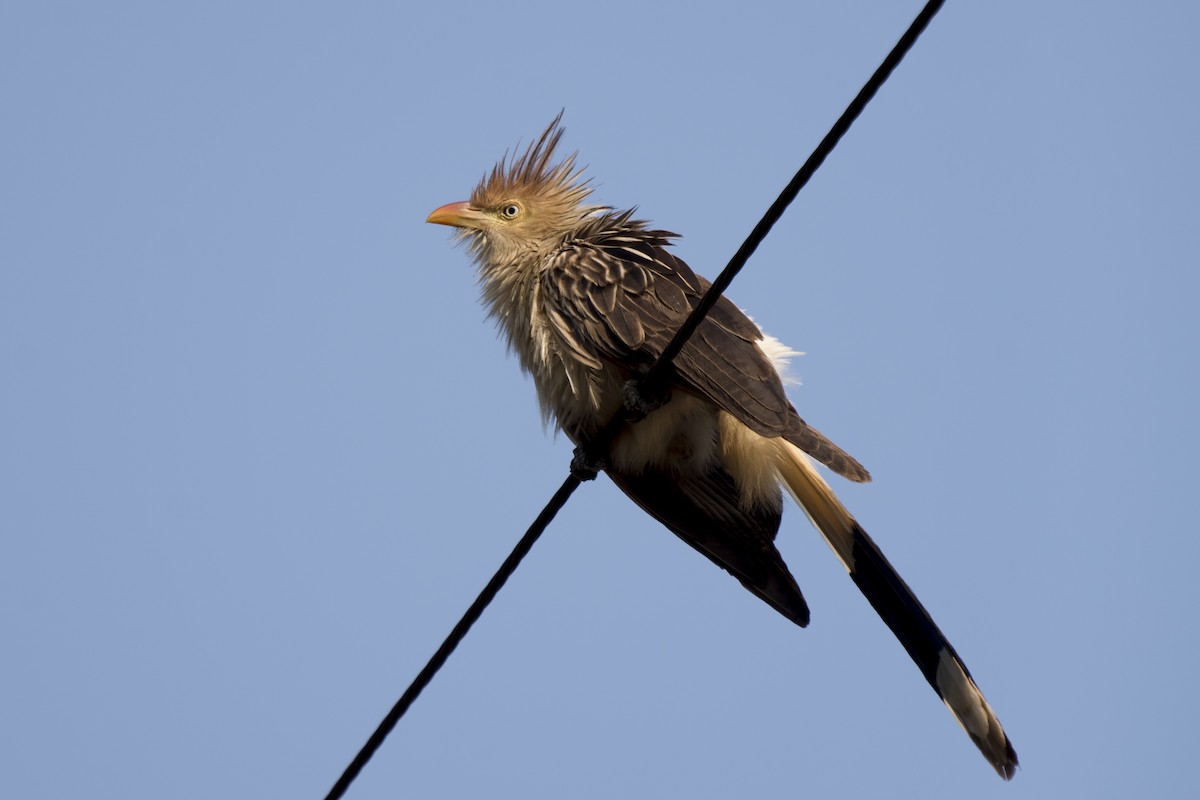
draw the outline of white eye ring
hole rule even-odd
[[[520,206],[515,203],[508,203],[503,206],[500,212],[502,217],[506,219],[513,219],[518,216],[521,210]]]

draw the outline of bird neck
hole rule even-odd
[[[504,335],[511,350],[518,355],[522,367],[529,371],[535,369],[532,361],[534,348],[536,307],[542,255],[532,252],[510,253],[507,258],[497,259],[495,249],[485,254],[491,257],[478,259],[478,270],[482,291],[482,299],[489,316],[493,318]]]

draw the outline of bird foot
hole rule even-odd
[[[670,389],[663,383],[648,384],[641,377],[628,379],[623,386],[623,404],[627,422],[637,422],[664,405],[670,400],[671,394]]]
[[[574,449],[570,467],[571,474],[581,481],[595,480],[599,472],[607,468],[605,458],[595,453],[592,449],[581,445]]]

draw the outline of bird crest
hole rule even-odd
[[[590,180],[583,178],[583,169],[576,167],[576,152],[555,163],[554,158],[555,150],[564,132],[561,122],[562,114],[561,110],[539,137],[528,145],[524,152],[511,158],[506,154],[480,182],[472,194],[470,203],[477,208],[494,208],[510,200],[516,200],[538,208],[540,215],[553,219],[582,218],[597,209],[583,205],[583,201],[591,194]]]

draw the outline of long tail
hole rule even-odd
[[[1003,779],[1012,779],[1018,765],[1017,756],[999,721],[960,658],[920,602],[863,529],[844,507],[804,454],[792,444],[777,439],[780,443],[779,472],[790,492],[826,540],[848,571],[852,579],[897,638],[958,722]]]

